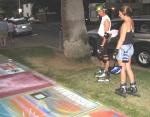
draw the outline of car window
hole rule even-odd
[[[17,23],[15,24],[25,24],[29,22],[25,20],[19,20],[15,22]]]
[[[114,29],[115,29],[119,30],[123,22],[124,21],[112,21],[111,24],[111,30]]]
[[[141,33],[150,33],[150,21],[139,21],[138,24],[138,32]]]

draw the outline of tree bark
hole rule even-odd
[[[67,58],[72,59],[80,60],[81,59],[89,59],[90,57],[90,47],[88,43],[88,38],[87,31],[85,25],[84,11],[83,4],[83,0],[61,0],[61,16],[63,32],[63,38],[64,54]]]

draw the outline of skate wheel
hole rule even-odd
[[[139,97],[141,97],[141,95],[139,94],[136,95]]]
[[[126,95],[118,94],[117,92],[114,93],[125,98],[128,96]]]

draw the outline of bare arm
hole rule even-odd
[[[117,44],[116,49],[119,49],[125,40],[127,29],[127,24],[125,23],[123,23],[121,27],[120,36],[119,40]]]
[[[109,20],[107,18],[104,23],[104,32],[107,32],[109,30],[110,24]],[[106,42],[106,38],[104,36],[102,43],[103,47]]]

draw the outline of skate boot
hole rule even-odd
[[[96,78],[99,79],[96,81],[101,82],[109,82],[110,80],[110,74],[107,72],[105,72],[100,75],[98,75],[100,76]]]
[[[104,69],[100,69],[99,71],[95,73],[94,77],[98,78],[99,77],[106,71]]]
[[[138,92],[136,85],[136,83],[132,83],[134,84],[130,84],[130,88],[127,88],[127,93],[138,97],[142,97],[141,96]]]
[[[119,87],[121,88],[115,89],[115,94],[117,94],[123,97],[126,97],[126,83],[123,84]]]

